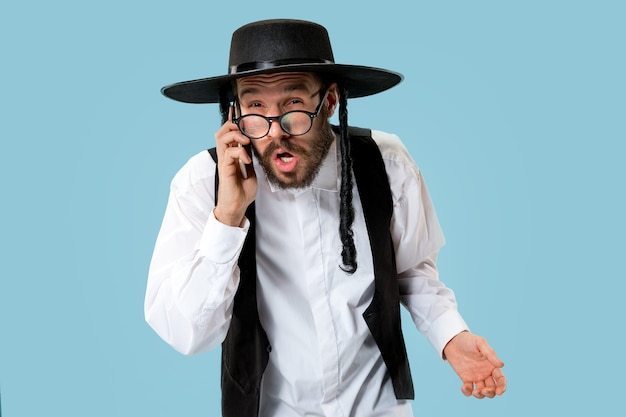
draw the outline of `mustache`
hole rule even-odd
[[[305,149],[294,141],[289,139],[281,139],[279,143],[273,142],[275,141],[270,142],[264,151],[264,155],[269,156],[275,151],[279,149],[283,149],[284,151],[301,154],[306,153],[306,149]]]

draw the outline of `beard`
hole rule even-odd
[[[269,143],[261,155],[254,145],[252,148],[269,181],[282,189],[293,189],[309,187],[318,174],[322,164],[327,155],[331,145],[335,138],[333,131],[326,115],[326,110],[324,107],[320,113],[321,123],[317,132],[317,136],[313,136],[305,140],[312,145],[310,149],[307,149],[298,144],[299,138],[288,137],[281,139],[278,143],[273,141]],[[278,149],[282,149],[288,152],[293,152],[299,156],[298,164],[304,167],[303,171],[295,170],[291,172],[281,172],[282,178],[277,174],[272,163],[272,153]]]

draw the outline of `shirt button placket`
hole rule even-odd
[[[309,292],[310,306],[316,329],[320,352],[319,353],[321,359],[324,390],[323,404],[325,409],[334,409],[338,392],[338,349],[335,328],[332,317],[327,276],[328,271],[325,270],[325,260],[323,256],[323,236],[321,228],[320,211],[315,192],[311,192],[308,196],[309,200],[305,205],[307,209],[302,215],[304,220],[303,225],[303,240],[304,248],[307,252],[305,273]],[[340,415],[333,411],[331,415]]]

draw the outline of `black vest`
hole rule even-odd
[[[396,399],[414,399],[414,390],[406,350],[401,328],[400,303],[394,250],[390,232],[390,222],[393,210],[391,193],[385,168],[380,152],[369,130],[351,127],[349,131],[354,175],[361,200],[372,251],[375,277],[375,288],[372,302],[362,315],[377,345],[390,374]],[[250,228],[239,259],[240,283],[235,296],[232,317],[228,333],[222,345],[222,416],[227,417],[257,417],[259,408],[261,378],[269,359],[271,347],[258,315],[256,292],[255,208],[253,202],[245,213],[250,222]],[[215,150],[211,148],[211,156],[216,160]],[[216,168],[216,195],[218,183]]]

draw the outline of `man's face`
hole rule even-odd
[[[309,186],[317,174],[330,146],[335,138],[328,120],[332,114],[338,99],[337,87],[333,83],[329,89],[324,103],[309,132],[300,136],[291,136],[282,129],[278,121],[272,122],[268,135],[260,139],[252,140],[253,149],[269,180],[282,188],[299,188]],[[315,74],[305,73],[279,73],[249,77],[237,80],[237,98],[242,115],[255,113],[268,117],[278,116],[293,110],[314,111],[322,99],[325,87]]]

